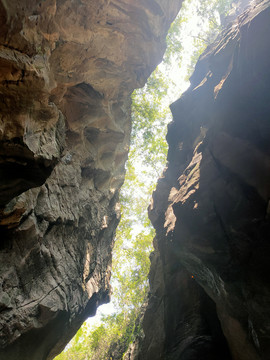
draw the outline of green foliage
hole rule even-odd
[[[140,178],[149,177],[153,180],[153,170],[156,178],[161,172],[165,162],[167,149],[167,144],[165,140],[166,126],[170,118],[170,114],[168,106],[164,100],[166,97],[169,85],[170,85],[164,74],[158,67],[151,76],[143,89],[139,89],[134,92],[132,96],[132,122],[133,126],[132,131],[131,148],[128,167],[128,170],[137,165],[138,161],[148,167],[141,170],[144,176]]]
[[[56,357],[57,360],[89,360],[91,359],[91,355],[88,350],[88,349],[84,340],[87,332],[87,329],[85,324],[83,324],[69,345],[69,347],[68,351],[65,351]]]
[[[176,86],[173,77],[169,77],[169,70],[172,65],[183,66],[185,74],[190,75],[199,56],[220,30],[220,18],[225,16],[230,7],[231,0],[185,0],[180,15],[171,26],[167,39],[168,46],[162,67],[158,67],[148,80],[144,88],[134,91],[132,98],[132,132],[129,159],[126,165],[126,175],[125,182],[122,188],[120,198],[122,209],[122,217],[117,230],[113,259],[112,277],[114,313],[103,317],[99,325],[90,327],[85,323],[72,340],[67,349],[56,360],[96,360],[121,359],[130,344],[136,337],[141,335],[141,307],[146,301],[148,290],[148,282],[147,278],[150,266],[149,255],[152,250],[152,240],[154,236],[154,231],[147,216],[147,209],[156,179],[161,174],[166,162],[167,144],[165,140],[166,130],[166,124],[170,121],[171,117],[168,105],[171,100],[168,94],[169,89]],[[197,30],[187,30],[191,10],[192,16],[197,19],[194,26]],[[189,36],[191,50],[186,60],[187,49],[184,45],[184,36]]]
[[[186,80],[189,78],[193,71],[196,63],[199,57],[208,45],[213,42],[222,29],[223,23],[231,8],[233,0],[184,0],[180,14],[172,24],[167,38],[168,48],[164,57],[164,64],[171,65],[173,61],[177,61],[180,68],[183,64],[183,59],[186,53],[188,53],[188,59],[184,65],[187,66]],[[184,45],[185,41],[189,43],[188,46]],[[190,20],[192,20],[192,26],[190,26]],[[181,50],[176,52],[175,49]],[[192,49],[191,53],[188,49]]]

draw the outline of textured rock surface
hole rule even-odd
[[[263,1],[242,14],[234,24],[224,32],[219,41],[209,48],[200,59],[191,80],[191,86],[179,100],[171,106],[175,120],[169,125],[168,136],[169,147],[168,167],[159,181],[150,211],[150,216],[157,232],[150,276],[151,285],[150,300],[144,321],[145,339],[139,359],[161,359],[202,360],[219,359],[252,360],[270,358],[270,256],[269,233],[270,159],[270,46],[268,39],[270,32],[270,1]]]
[[[40,0],[2,1],[0,3],[0,100],[1,104],[0,137],[0,271],[0,359],[32,360],[52,359],[74,334],[86,317],[94,313],[98,305],[109,300],[109,287],[111,255],[114,233],[119,217],[117,206],[118,192],[124,178],[124,165],[128,152],[130,128],[130,95],[133,89],[142,85],[161,59],[165,48],[165,38],[169,25],[179,10],[182,1],[148,0]]]

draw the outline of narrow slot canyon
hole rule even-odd
[[[0,360],[170,360],[270,360],[270,205],[270,42],[270,0],[249,1],[149,0],[35,0],[8,1],[0,0],[0,115]],[[139,307],[126,324],[126,336],[115,337],[105,354],[98,354],[98,343],[93,336],[90,350],[68,358],[68,344],[88,318],[93,319],[98,307],[109,302],[112,296],[111,272],[112,266],[132,300]],[[172,67],[178,67],[177,52],[183,51],[179,57],[185,64],[184,43],[177,44],[171,34],[184,31],[173,24],[186,24],[185,12],[195,4],[201,15],[209,18],[209,37],[191,35],[196,45],[205,44],[203,54],[189,57],[195,67],[194,72],[187,70],[191,84],[170,106],[172,117],[165,140],[168,118],[163,109],[152,105],[170,92],[156,68],[170,52]],[[153,191],[148,212],[154,231],[146,218],[136,231],[127,228],[133,221],[132,209],[142,217],[141,208],[148,209],[143,190],[131,204],[130,192],[138,192],[134,182],[147,184]],[[121,259],[117,242],[125,249],[133,279],[133,288],[129,289],[123,270],[127,266]],[[146,154],[143,166],[131,161],[135,148]],[[146,167],[160,175],[156,185],[144,176]],[[143,244],[138,235],[145,226],[147,242]],[[108,335],[96,332],[99,341],[109,342]],[[112,265],[112,249],[116,249],[116,265]],[[134,311],[133,304],[126,302],[123,306]],[[148,79],[148,93],[142,92]],[[145,285],[148,271],[149,285]],[[135,261],[144,261],[142,267]],[[151,87],[159,91],[156,96]],[[134,251],[127,243],[133,243]]]

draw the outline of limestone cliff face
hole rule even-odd
[[[88,316],[94,314],[97,306],[109,300],[111,253],[115,229],[119,220],[118,193],[124,177],[124,164],[128,153],[130,130],[130,95],[134,88],[142,86],[162,57],[165,47],[165,37],[169,26],[179,9],[182,1],[148,0],[40,0],[2,1],[0,3],[0,116],[0,280],[0,359],[32,360],[51,359],[60,351]]]
[[[168,166],[153,195],[153,203],[150,210],[150,216],[157,232],[150,276],[151,287],[149,305],[144,318],[145,337],[140,359],[160,359],[203,360],[218,359],[253,360],[270,358],[270,247],[269,240],[270,230],[269,213],[270,179],[270,44],[268,38],[270,31],[270,1],[261,1],[242,14],[234,24],[225,31],[217,42],[206,51],[200,59],[191,80],[191,86],[172,107],[174,119],[169,126],[167,139],[169,144]]]

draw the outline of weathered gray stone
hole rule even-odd
[[[130,95],[134,88],[142,86],[161,58],[165,49],[165,37],[171,22],[178,12],[181,1],[150,0],[111,0],[64,1],[49,0],[43,1],[24,0],[19,1],[0,1],[0,168],[0,279],[2,287],[0,294],[0,359],[33,360],[51,359],[59,353],[87,317],[94,314],[99,304],[109,301],[111,256],[115,229],[119,220],[118,192],[124,178],[124,166],[128,153],[131,123],[130,118]]]

